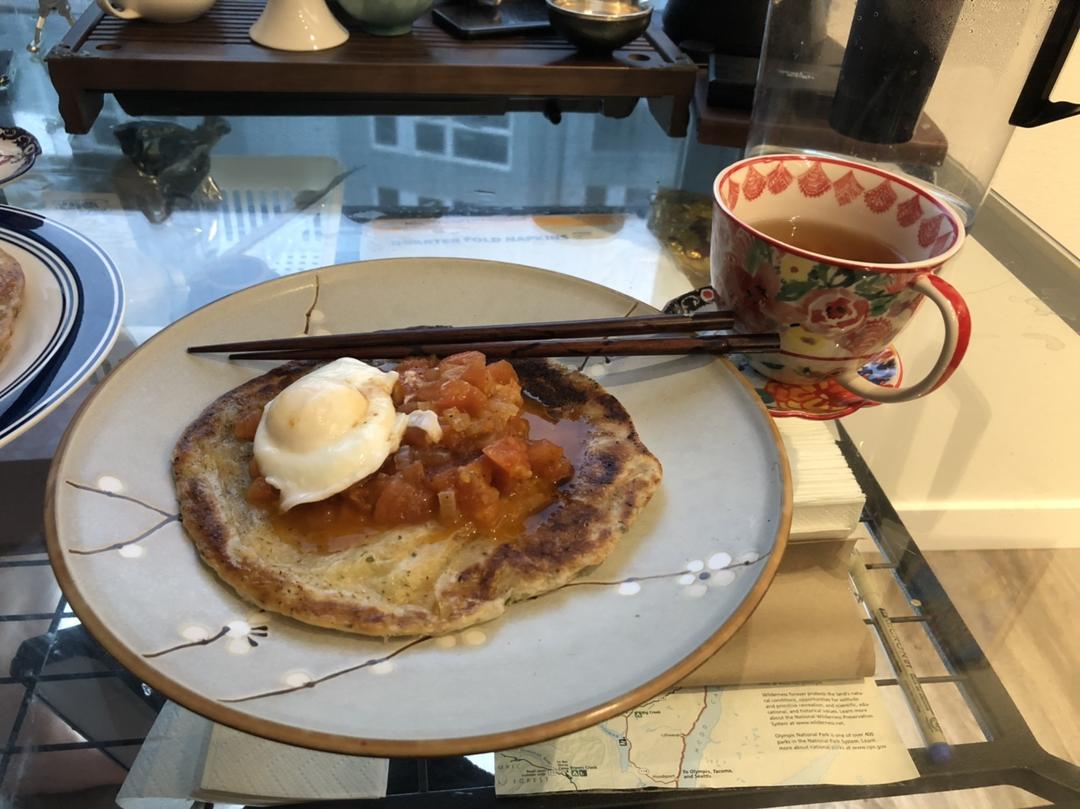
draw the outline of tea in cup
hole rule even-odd
[[[733,310],[737,332],[780,332],[781,351],[751,355],[750,364],[764,376],[789,384],[810,384],[830,377],[853,394],[875,402],[899,402],[922,396],[943,384],[962,360],[970,337],[970,318],[966,304],[954,288],[934,273],[962,247],[964,231],[961,219],[947,204],[906,178],[869,165],[834,157],[778,154],[747,158],[726,168],[715,180],[710,274],[722,308]],[[925,296],[935,303],[945,322],[945,341],[934,368],[920,382],[901,388],[882,387],[862,378],[857,371],[888,346],[908,322]]]

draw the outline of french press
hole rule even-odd
[[[1048,99],[1080,26],[1080,0],[772,0],[768,11],[747,148],[747,155],[784,151],[833,153],[880,164],[928,185],[956,207],[970,227],[1015,126],[1034,127],[1078,114],[1080,104]]]

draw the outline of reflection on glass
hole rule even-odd
[[[463,129],[456,129],[453,134],[453,156],[485,162],[505,165],[509,163],[509,142],[506,138],[486,133]]]
[[[375,142],[379,144],[393,146],[398,144],[398,123],[397,119],[385,117],[374,117],[372,121]]]

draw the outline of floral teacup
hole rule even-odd
[[[954,288],[933,273],[961,248],[965,233],[960,219],[946,204],[905,178],[871,166],[839,158],[796,155],[768,155],[742,160],[725,169],[715,180],[711,264],[711,276],[722,306],[734,311],[737,331],[781,333],[781,351],[751,355],[751,365],[765,376],[787,383],[812,383],[829,377],[864,399],[882,402],[904,401],[924,395],[944,383],[962,360],[970,337],[970,321],[966,304]],[[863,379],[856,371],[887,346],[909,320],[924,296],[935,302],[945,321],[946,340],[934,368],[918,383],[900,388],[881,387]],[[793,219],[822,223],[868,235],[909,260],[903,263],[867,263],[816,253],[788,245],[756,229],[755,223]]]

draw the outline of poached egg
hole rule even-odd
[[[353,358],[340,358],[321,367],[292,383],[265,406],[254,440],[254,456],[263,475],[281,494],[280,507],[283,512],[297,505],[326,499],[377,471],[399,446],[407,426],[422,428],[435,443],[443,435],[435,412],[397,413],[391,395],[398,378],[397,372],[385,372]]]

